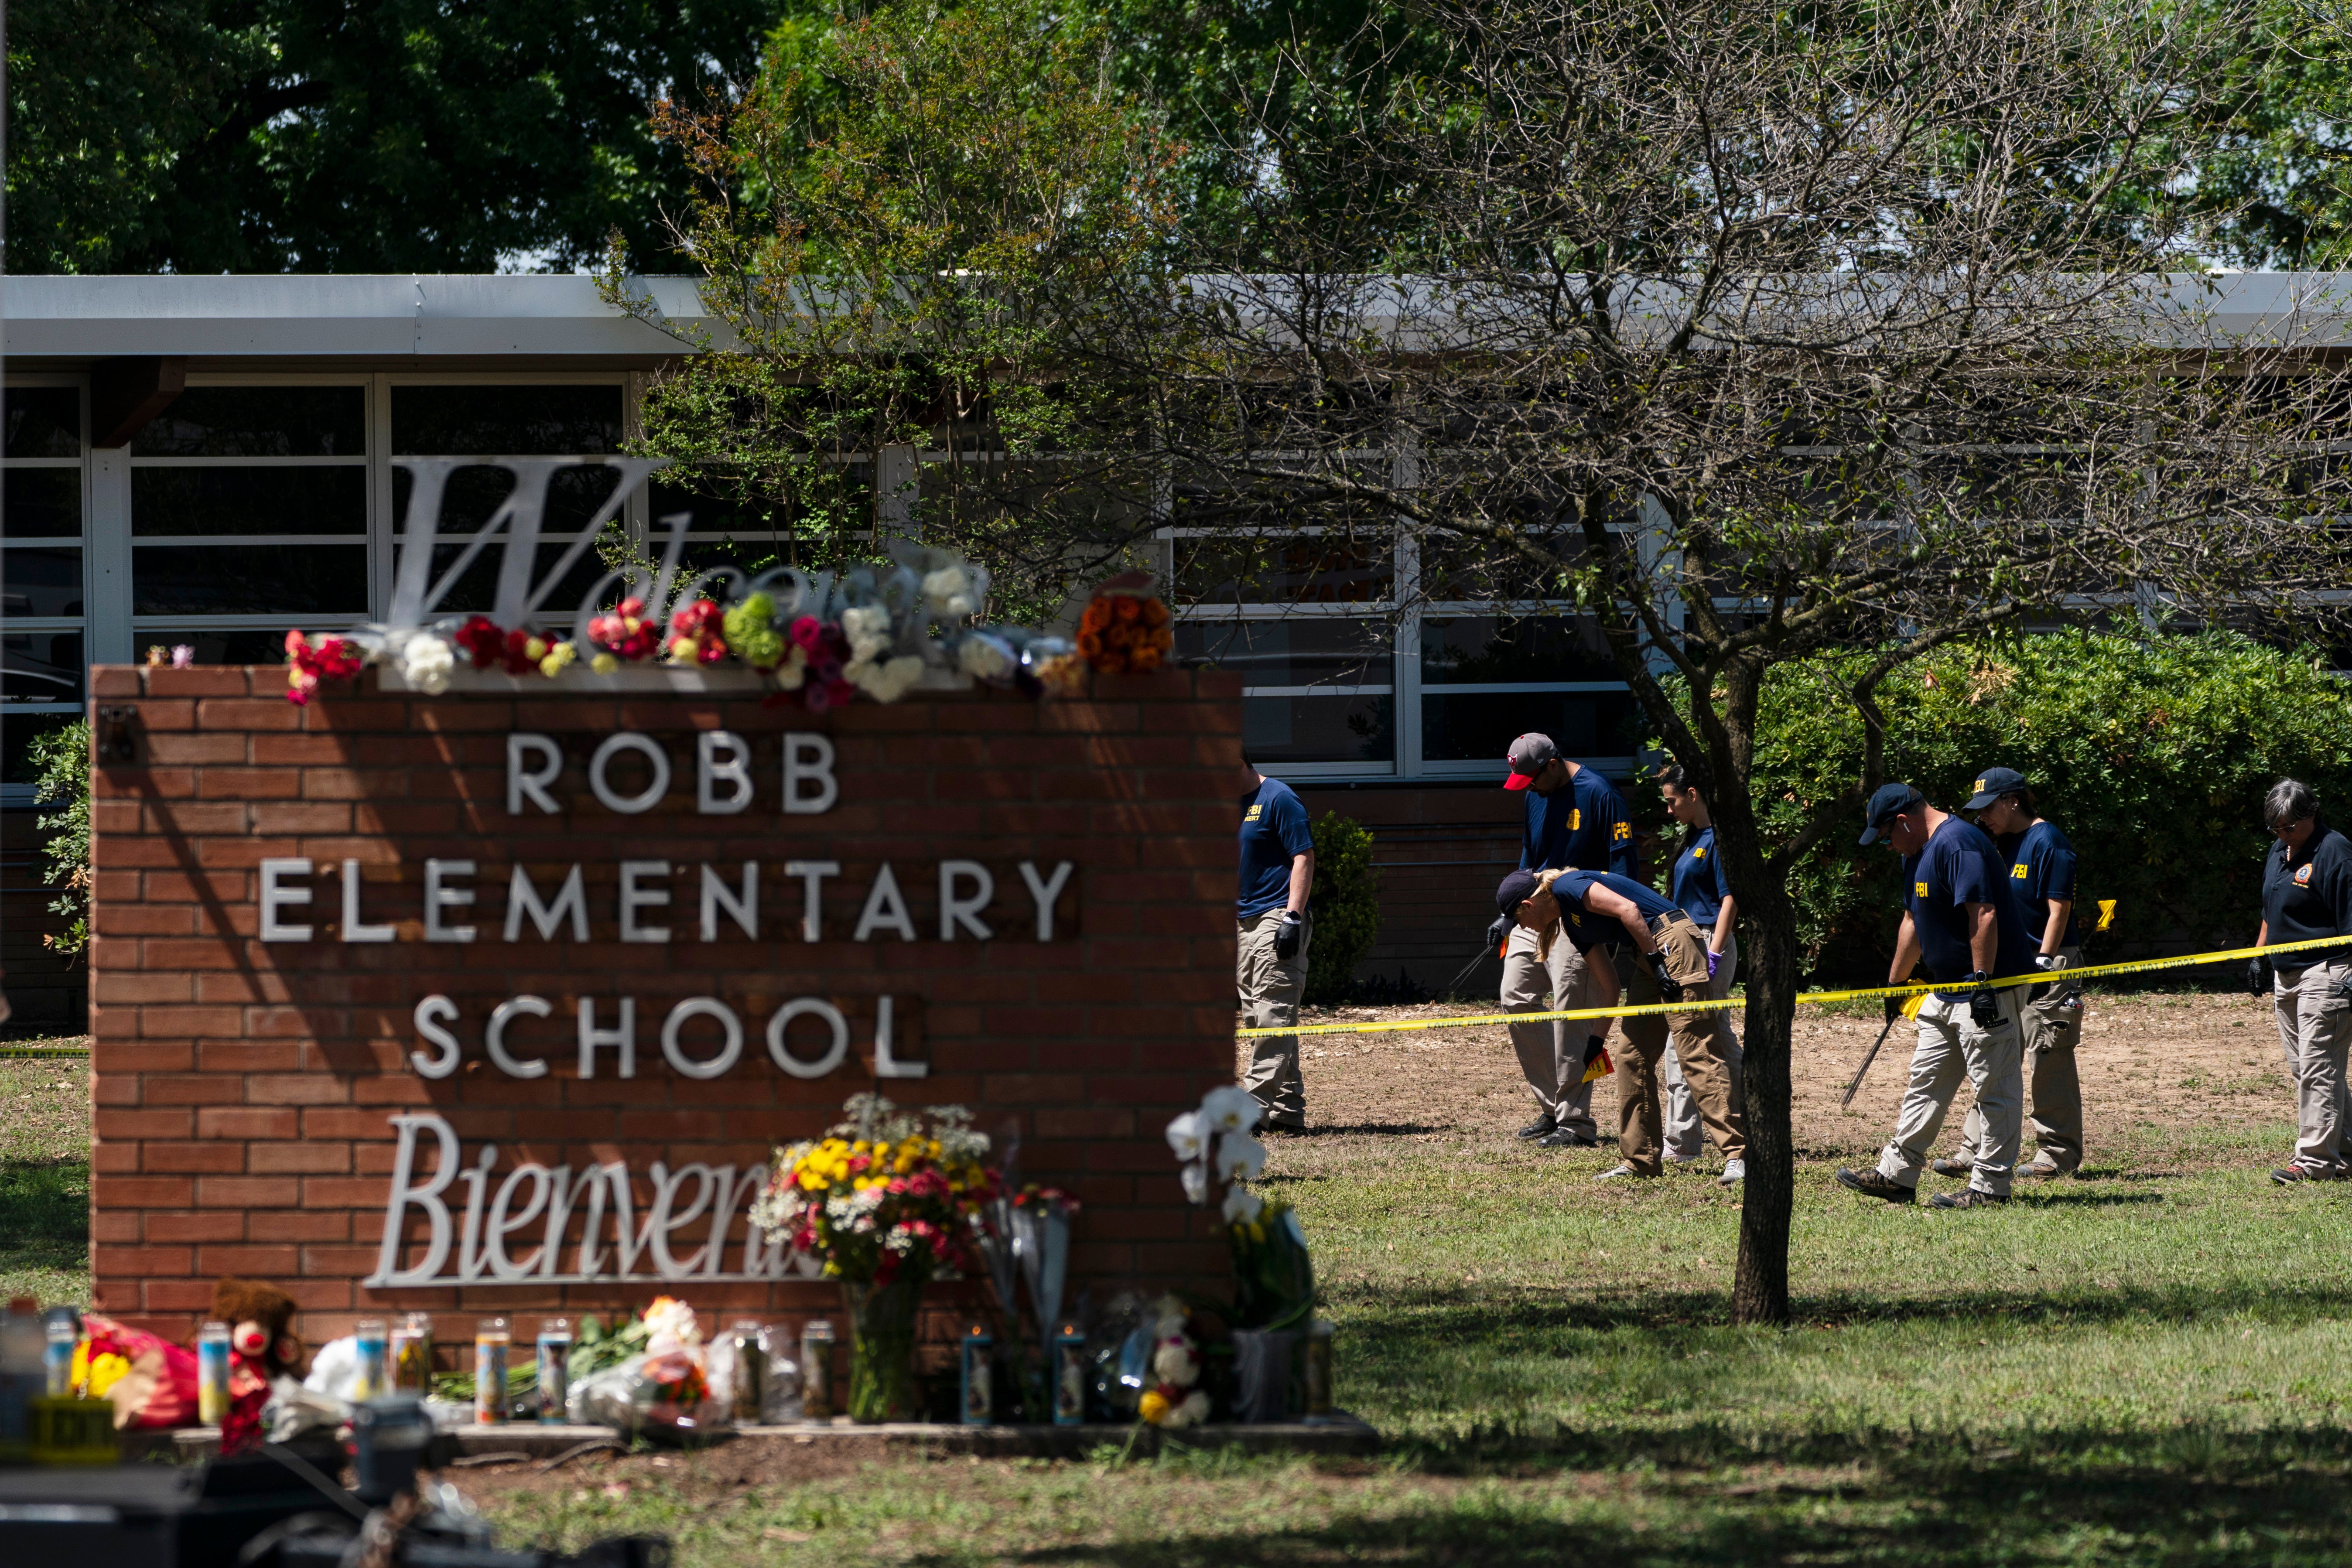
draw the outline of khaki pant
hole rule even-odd
[[[1585,1039],[1589,1034],[1605,1033],[1606,1020],[1513,1024],[1508,1029],[1518,1065],[1538,1103],[1539,1112],[1561,1129],[1598,1139],[1598,1130],[1590,1110],[1593,1085],[1583,1082]],[[1555,941],[1549,963],[1538,956],[1538,933],[1515,924],[1507,947],[1499,1004],[1506,1012],[1535,1012],[1575,1009],[1593,1005],[1588,964],[1563,934]]]
[[[2295,1087],[2298,1127],[2295,1163],[2322,1169],[2339,1170],[2346,1164],[2347,1043],[2352,1043],[2352,1003],[2333,994],[2352,975],[2352,959],[2329,956],[2294,972],[2283,966],[2274,973],[2273,1009],[2289,1077]]]
[[[1664,1157],[1684,1162],[1698,1160],[1704,1149],[1702,1119],[1680,1066],[1678,1054],[1669,1042],[1663,1059],[1661,1077],[1664,1091]],[[1731,1025],[1732,1009],[1716,1010],[1717,1053],[1729,1072],[1735,1096],[1738,1091],[1743,1054],[1742,1045]],[[1708,996],[1718,1000],[1729,996],[1739,956],[1736,936],[1727,936]],[[1703,942],[1707,929],[1701,927]]]
[[[1313,930],[1311,915],[1307,918],[1297,952],[1287,960],[1276,956],[1275,942],[1283,911],[1279,908],[1237,923],[1237,989],[1245,1028],[1296,1026],[1306,978]],[[1264,1110],[1268,1123],[1279,1126],[1303,1126],[1306,1113],[1303,1080],[1300,1075],[1297,1036],[1254,1037],[1244,1084]]]
[[[1969,1182],[1971,1188],[2005,1198],[2010,1194],[2021,1133],[2021,1099],[2020,1010],[2023,987],[2007,987],[1991,992],[2000,1014],[1990,1029],[1976,1024],[1965,995],[1956,1001],[1930,993],[1917,1015],[1917,1041],[1894,1138],[1883,1150],[1878,1168],[1889,1180],[1915,1188],[1963,1076],[1972,1082],[1984,1125]]]
[[[2082,1017],[2079,984],[2058,980],[2045,987],[2026,987],[2028,994],[2040,989],[2041,996],[2024,1002],[2020,1008],[2023,1057],[2021,1075],[2027,1092],[2026,1120],[2033,1132],[2039,1152],[2063,1172],[2078,1170],[2083,1157],[2083,1114],[2076,1052]],[[1982,1138],[1983,1119],[1979,1110],[1972,1106],[1964,1122],[1958,1159],[1973,1161]],[[2058,953],[2058,970],[2080,967],[2081,949],[2069,946]]]
[[[1744,1157],[1744,1117],[1738,1083],[1718,1053],[1717,1020],[1712,1012],[1641,1016],[1623,1019],[1625,1047],[1620,1066],[1621,1152],[1626,1164],[1642,1176],[1661,1173],[1663,1147],[1659,1069],[1670,1038],[1706,1129],[1729,1160]],[[1685,918],[1671,920],[1655,936],[1669,973],[1694,997],[1709,994],[1705,943],[1696,926]],[[1645,958],[1629,946],[1622,948],[1627,1005],[1655,1005],[1662,1000]]]

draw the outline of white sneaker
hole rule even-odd
[[[1606,1182],[1617,1179],[1636,1177],[1638,1173],[1629,1164],[1622,1163],[1594,1177],[1594,1182]]]
[[[1737,1184],[1744,1179],[1745,1172],[1744,1159],[1728,1159],[1717,1180],[1719,1184],[1728,1187]]]

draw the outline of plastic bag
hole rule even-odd
[[[627,1433],[684,1438],[730,1426],[726,1406],[712,1395],[702,1352],[699,1347],[636,1355],[580,1381],[568,1391],[567,1414],[572,1424],[610,1426]]]

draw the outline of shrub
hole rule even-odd
[[[2249,943],[2260,917],[2263,791],[2284,774],[2310,783],[2338,823],[2352,826],[2352,694],[2307,651],[2284,652],[2229,632],[2145,637],[2073,632],[2013,637],[1954,647],[1895,676],[1882,691],[1887,777],[1916,784],[1937,806],[1955,810],[1986,766],[2012,766],[2029,778],[2040,810],[2067,834],[2079,853],[2078,908],[2088,930],[2102,898],[2117,900],[2116,924],[2097,941],[2105,958],[2187,940],[2202,948]],[[1768,679],[1756,740],[1753,782],[1768,848],[1792,835],[1816,801],[1853,784],[1861,772],[1863,726],[1833,683],[1868,656],[1859,652],[1843,660],[1776,669]],[[1885,847],[1858,847],[1859,809],[1791,877],[1801,936],[1821,978],[1880,978],[1899,916],[1899,860]],[[1654,812],[1654,787],[1643,786],[1643,804]]]
[[[68,921],[60,931],[44,935],[44,944],[67,956],[79,955],[86,949],[89,936],[90,866],[89,730],[87,721],[79,721],[42,733],[28,742],[39,804],[57,808],[37,818],[37,827],[50,836],[43,847],[49,885],[65,889],[48,907]]]
[[[1321,1005],[1338,1001],[1349,990],[1356,963],[1379,936],[1379,875],[1370,865],[1375,837],[1353,818],[1328,811],[1312,824],[1316,869],[1309,900],[1315,925],[1305,992],[1305,1001]]]

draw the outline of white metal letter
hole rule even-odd
[[[783,736],[783,811],[790,815],[814,815],[828,811],[838,799],[838,784],[835,775],[835,750],[830,738],[821,733],[793,731]],[[814,781],[817,787],[814,795],[803,793],[803,781]]]
[[[552,1005],[537,995],[524,994],[507,999],[493,1011],[486,1029],[485,1039],[486,1053],[493,1064],[509,1076],[519,1079],[536,1079],[549,1072],[549,1064],[543,1059],[520,1060],[506,1050],[504,1037],[508,1025],[518,1016],[551,1016]]]
[[[804,942],[818,942],[821,939],[821,884],[824,878],[840,875],[840,864],[835,861],[794,861],[786,862],[783,871],[789,877],[800,877],[803,882],[803,906],[802,933]]]
[[[917,941],[917,933],[890,865],[886,861],[881,867],[865,904],[852,939],[860,942],[871,941],[873,932],[879,928],[894,931],[905,941]]]
[[[568,916],[572,925],[572,940],[584,943],[589,938],[582,866],[573,864],[553,903],[542,903],[525,867],[519,863],[512,867],[504,928],[504,940],[509,943],[519,941],[522,921],[528,916],[542,940],[554,941],[559,924]]]
[[[578,1077],[585,1080],[594,1077],[594,1050],[604,1046],[618,1049],[620,1079],[627,1079],[635,1077],[635,1000],[631,996],[619,999],[620,1023],[615,1030],[598,1030],[594,1025],[595,1005],[593,998],[583,996],[577,1003],[579,1057]]]
[[[992,930],[979,916],[994,899],[995,886],[992,875],[981,862],[964,859],[943,860],[939,866],[940,941],[954,942],[959,925],[982,941],[992,940]],[[969,898],[958,895],[958,883],[968,878],[975,884],[976,892]]]
[[[391,925],[368,925],[362,921],[361,908],[361,862],[354,858],[346,858],[342,864],[342,897],[341,940],[346,942],[389,942],[395,939],[395,928]]]
[[[742,884],[740,895],[707,863],[700,867],[700,937],[704,942],[719,941],[718,932],[719,913],[722,909],[735,921],[746,938],[758,940],[758,862],[747,859],[741,863]]]
[[[670,941],[670,929],[666,926],[640,926],[637,920],[638,910],[667,907],[672,899],[666,882],[671,874],[671,863],[666,860],[623,860],[620,867],[619,901],[621,940],[626,942],[659,943]],[[657,878],[665,879],[665,885],[658,887],[640,886],[639,878]]]
[[[648,810],[668,791],[672,771],[667,753],[658,743],[642,733],[622,731],[606,738],[593,754],[590,770],[590,785],[594,797],[608,810],[624,815],[637,815]],[[612,761],[623,752],[635,752],[646,759],[652,776],[647,787],[635,796],[622,797],[614,793],[605,774]]]
[[[477,896],[472,889],[445,887],[444,877],[470,878],[476,873],[476,862],[469,860],[427,858],[425,866],[425,938],[432,942],[473,942],[478,931],[472,925],[445,926],[442,920],[443,910],[471,906]]]
[[[280,919],[281,909],[310,904],[313,890],[306,885],[288,885],[281,878],[309,878],[313,872],[312,861],[307,858],[263,858],[259,863],[260,939],[265,942],[307,942],[312,939],[314,928],[310,923],[289,923]]]
[[[664,1021],[661,1037],[663,1054],[671,1066],[683,1076],[698,1079],[715,1079],[730,1069],[740,1058],[743,1048],[743,1031],[740,1018],[730,1007],[712,997],[694,997],[677,1004]],[[684,1024],[699,1016],[718,1019],[723,1031],[724,1043],[719,1055],[702,1062],[688,1057],[680,1039]]]
[[[1037,941],[1044,942],[1054,941],[1055,910],[1057,899],[1075,868],[1072,862],[1063,860],[1057,864],[1050,879],[1040,879],[1034,862],[1024,860],[1018,867],[1035,907]]]
[[[849,1025],[839,1009],[824,999],[803,997],[788,1002],[772,1016],[766,1030],[770,1055],[780,1068],[802,1079],[815,1079],[835,1071],[845,1060],[849,1047]],[[825,1054],[813,1062],[793,1056],[786,1044],[786,1032],[790,1023],[804,1015],[823,1019],[831,1030],[831,1043]]]
[[[394,1116],[389,1121],[399,1135],[385,1215],[377,1270],[365,1283],[372,1288],[400,1288],[432,1283],[446,1258],[451,1245],[451,1216],[439,1196],[457,1176],[459,1152],[456,1134],[444,1117],[430,1113]],[[397,1269],[403,1245],[406,1210],[413,1205],[424,1210],[430,1226],[425,1259],[415,1269]],[[420,1130],[430,1130],[437,1141],[438,1158],[435,1175],[422,1186],[413,1184],[416,1135]]]
[[[740,736],[726,731],[702,731],[698,738],[697,811],[703,815],[730,815],[744,811],[752,802],[754,788],[750,772],[751,748]],[[731,786],[726,796],[719,795],[714,786],[723,782]]]
[[[460,1016],[458,1007],[446,995],[433,994],[420,1000],[414,1010],[413,1020],[418,1034],[438,1048],[438,1056],[428,1058],[421,1051],[411,1051],[411,1063],[420,1076],[433,1080],[454,1075],[459,1065],[462,1048],[457,1039],[439,1025],[444,1022],[454,1022]]]
[[[560,815],[560,806],[543,787],[560,775],[563,765],[563,755],[556,742],[547,735],[530,732],[510,732],[507,745],[507,812],[513,816],[522,816],[525,799],[547,815]],[[537,757],[543,765],[536,769],[526,766],[526,753]]]
[[[877,998],[875,1056],[875,1071],[877,1079],[919,1079],[928,1076],[929,1062],[920,1060],[901,1061],[893,1055],[893,1030],[894,1016],[893,998],[887,994]]]

